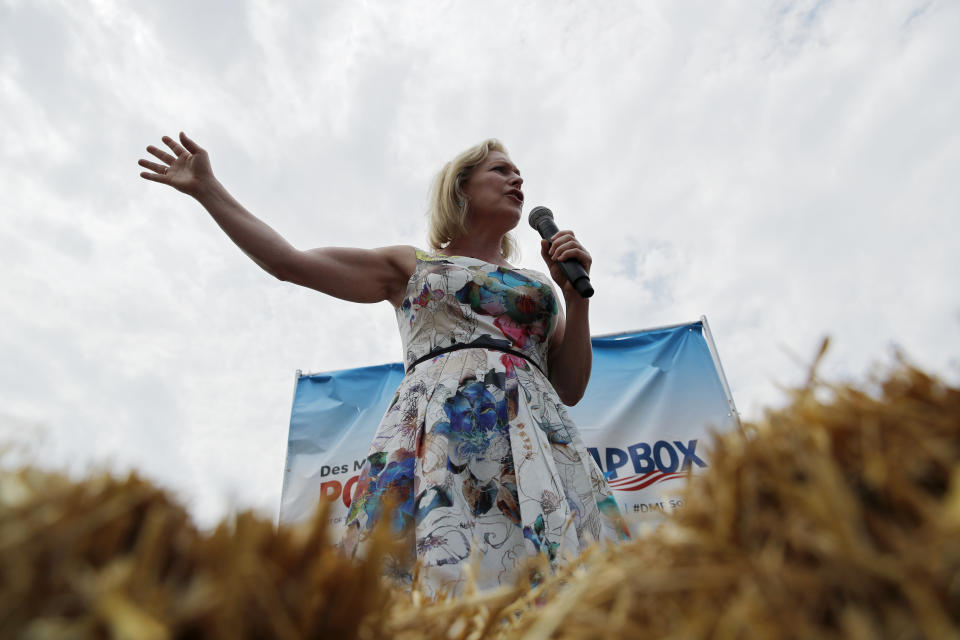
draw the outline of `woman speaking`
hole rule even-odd
[[[520,221],[524,200],[521,175],[498,140],[487,140],[463,152],[443,167],[434,183],[430,204],[429,251],[410,247],[297,249],[239,204],[215,177],[206,151],[181,132],[179,139],[161,138],[169,150],[147,146],[155,160],[140,159],[143,178],[172,187],[195,198],[242,251],[274,277],[349,301],[368,303],[387,301],[394,307],[403,344],[406,373],[380,423],[356,485],[347,521],[346,550],[356,554],[378,520],[389,516],[393,530],[404,540],[404,555],[390,559],[389,575],[408,582],[417,563],[423,590],[458,592],[464,583],[463,563],[476,563],[475,579],[482,589],[512,582],[530,555],[543,554],[554,560],[561,553],[577,552],[595,540],[625,538],[628,534],[611,492],[563,405],[578,403],[588,384],[592,358],[588,319],[589,301],[577,294],[564,275],[559,262],[575,258],[589,271],[592,258],[571,231],[561,231],[541,243],[541,254],[566,303],[562,314],[550,280],[540,272],[510,265],[516,247],[510,233]]]

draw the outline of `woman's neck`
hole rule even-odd
[[[502,237],[497,239],[495,243],[490,239],[484,239],[468,234],[451,241],[447,246],[439,251],[444,254],[470,257],[487,262],[503,266],[510,266],[503,257],[501,247]]]

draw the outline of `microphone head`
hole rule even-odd
[[[548,219],[553,220],[553,216],[552,212],[549,208],[541,206],[536,206],[530,213],[528,217],[528,222],[532,228],[537,229],[540,222],[544,219]]]

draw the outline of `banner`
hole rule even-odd
[[[739,420],[704,316],[698,322],[593,338],[593,370],[585,397],[570,411],[590,452],[606,476],[625,515],[631,523],[653,526],[667,513],[683,506],[677,494],[689,473],[696,473],[709,466],[708,431],[733,429]],[[343,524],[353,490],[378,424],[404,374],[401,362],[327,373],[297,374],[280,511],[280,522],[294,522],[310,516],[320,498],[336,500],[330,524]]]

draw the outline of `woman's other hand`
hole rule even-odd
[[[550,274],[553,279],[561,288],[565,296],[572,294],[576,294],[576,290],[567,278],[560,263],[571,259],[579,261],[585,271],[589,274],[592,261],[592,257],[577,239],[571,230],[561,230],[549,240],[541,239],[541,255],[549,269]]]
[[[143,159],[138,160],[139,165],[149,170],[139,173],[142,178],[168,185],[186,194],[197,197],[204,187],[215,180],[211,166],[208,153],[182,132],[179,135],[180,143],[168,136],[163,136],[162,140],[173,154],[152,145],[147,147],[147,151],[161,161],[159,162]]]

